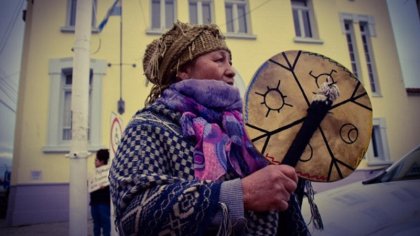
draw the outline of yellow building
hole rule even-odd
[[[118,114],[117,104],[121,97],[125,102],[125,111],[121,117],[125,123],[143,105],[150,88],[146,86],[142,65],[142,58],[146,45],[163,32],[177,19],[184,22],[202,23],[215,22],[227,37],[227,43],[232,52],[234,66],[238,73],[238,80],[247,85],[261,64],[274,55],[286,50],[303,50],[319,53],[338,61],[354,72],[367,90],[373,106],[374,143],[359,167],[360,171],[376,165],[386,165],[396,160],[420,143],[420,111],[419,107],[420,97],[407,94],[403,79],[387,6],[385,0],[191,0],[124,0],[122,6],[122,18],[113,15],[100,33],[97,27],[115,0],[94,1],[93,31],[90,44],[91,66],[90,87],[89,152],[110,146],[110,121],[112,114]],[[69,160],[65,155],[69,153],[69,146],[71,138],[71,124],[70,101],[72,77],[75,15],[74,0],[37,0],[28,1],[25,32],[16,126],[11,192],[7,217],[9,224],[15,225],[68,220],[69,170]],[[93,169],[93,157],[88,157],[88,168]]]

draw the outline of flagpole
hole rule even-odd
[[[71,101],[72,121],[72,137],[70,154],[68,156],[70,160],[69,202],[69,236],[86,236],[88,227],[88,200],[87,177],[87,158],[89,155],[87,148],[88,142],[88,121],[89,97],[90,45],[91,30],[92,10],[92,0],[79,0],[77,2],[75,32],[75,41],[74,45],[72,93]]]
[[[120,56],[119,61],[120,59],[120,65],[122,65],[122,59],[123,55],[122,46],[123,42],[122,41],[123,37],[122,36],[123,23],[122,14],[122,7],[120,8],[121,13],[120,18]],[[123,73],[122,66],[120,66],[120,100],[122,97],[122,81]],[[120,0],[120,4],[122,5],[122,0]]]
[[[125,107],[124,100],[122,100],[122,54],[122,31],[123,27],[122,12],[122,0],[115,0],[111,7],[108,9],[107,13],[104,18],[98,26],[99,32],[103,32],[102,31],[109,20],[110,17],[114,15],[119,15],[120,17],[120,64],[119,62],[120,68],[120,98],[118,102],[117,103],[117,109],[119,114],[123,114],[125,110]],[[111,235],[114,236],[118,235],[116,229],[114,211],[115,213],[114,206],[111,200],[111,216],[110,214],[111,222]],[[114,152],[112,156],[111,154],[111,162],[114,155]]]
[[[123,29],[123,23],[122,10],[122,6],[123,0],[119,0],[120,8],[120,98],[117,104],[117,109],[119,114],[122,115],[125,111],[125,103],[122,97],[122,89],[123,71],[123,67],[122,69],[123,61],[123,33],[122,35]]]
[[[117,103],[117,110],[120,115],[122,115],[123,114],[125,110],[125,106],[124,101],[122,98],[122,79],[123,75],[122,66],[123,50],[122,52],[123,46],[122,38],[123,26],[123,0],[119,0],[120,8],[120,59],[120,99]],[[111,236],[118,236],[116,224],[115,226],[115,209],[111,199],[111,228]],[[113,158],[115,153],[113,153],[112,158]],[[109,148],[112,149],[112,148],[113,147]]]

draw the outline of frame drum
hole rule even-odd
[[[372,130],[372,107],[368,94],[359,80],[345,67],[328,57],[315,53],[303,51],[288,51],[280,53],[265,61],[257,71],[247,89],[245,96],[244,119],[248,135],[255,146],[265,158],[274,164],[280,164],[299,130],[307,115],[307,111],[312,102],[312,98],[321,85],[328,79],[338,86],[340,94],[329,109],[327,114],[315,131],[295,167],[299,176],[312,181],[323,182],[329,182],[343,179],[354,171],[364,156],[370,142]]]

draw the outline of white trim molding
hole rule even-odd
[[[368,166],[381,165],[387,165],[392,163],[389,153],[389,148],[387,136],[387,129],[385,121],[385,118],[373,118],[372,137],[366,156]]]
[[[46,145],[42,148],[45,153],[57,152],[61,153],[70,151],[70,141],[62,139],[60,130],[62,117],[61,107],[63,102],[62,89],[65,78],[65,71],[71,70],[73,67],[73,58],[61,58],[57,59],[50,59],[49,64],[50,92],[49,105],[48,126]],[[96,150],[101,147],[102,128],[101,124],[102,124],[101,112],[102,108],[102,80],[106,72],[107,66],[106,61],[102,60],[91,59],[91,66],[90,66],[92,75],[91,90],[91,104],[90,111],[91,117],[89,117],[91,126],[90,129],[89,150]]]

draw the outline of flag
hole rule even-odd
[[[111,7],[108,10],[106,15],[99,25],[98,27],[99,31],[100,32],[101,32],[107,23],[110,16],[121,16],[121,11],[122,13],[121,7],[120,3],[119,5],[120,0],[115,0],[115,1]]]

